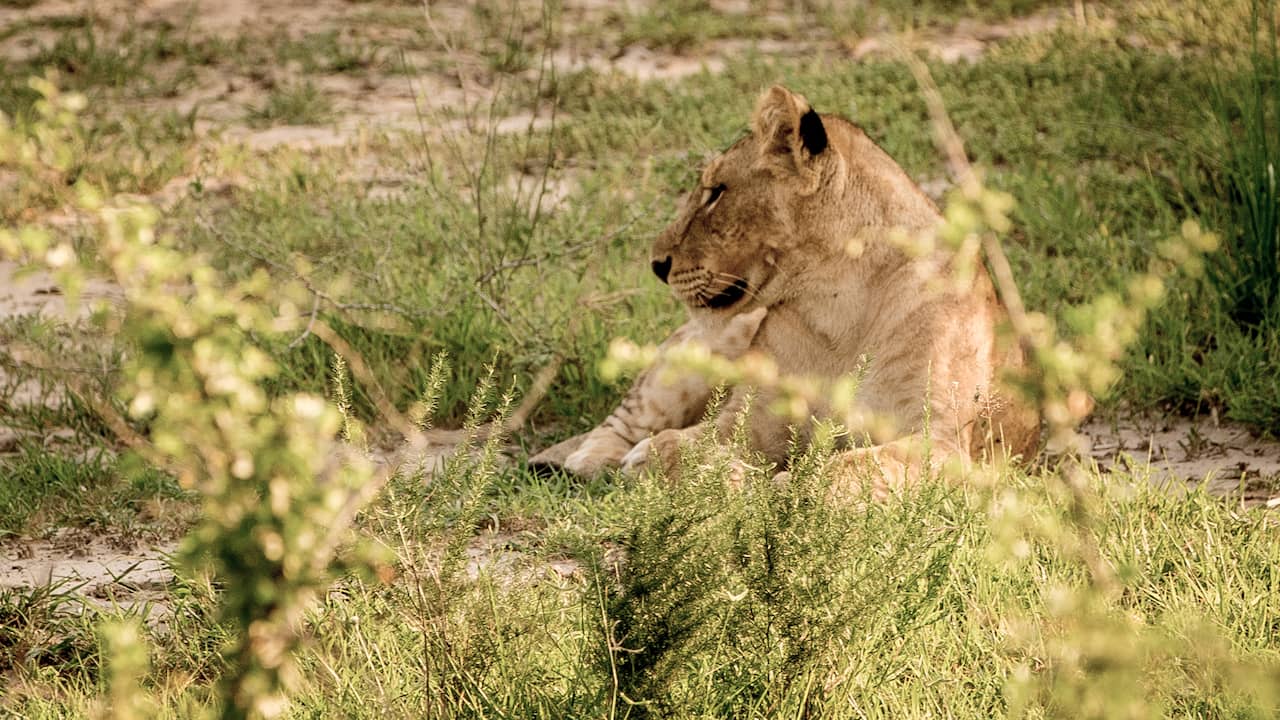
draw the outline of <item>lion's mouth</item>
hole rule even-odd
[[[732,306],[744,297],[748,288],[747,282],[742,279],[735,279],[733,283],[714,295],[703,300],[703,305],[710,308],[717,309],[722,309]]]

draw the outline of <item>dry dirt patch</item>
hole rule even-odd
[[[963,19],[951,26],[929,29],[909,34],[891,33],[879,33],[847,40],[845,44],[854,59],[890,56],[899,50],[920,51],[946,63],[977,62],[992,44],[1013,39],[1048,33],[1069,22],[1073,22],[1084,28],[1084,14],[1082,9],[1075,13],[1062,9],[1050,9],[1000,22],[985,22]]]
[[[40,315],[51,318],[67,318],[66,298],[53,278],[46,271],[22,272],[20,265],[7,261],[0,261],[0,319],[25,315]],[[81,291],[78,313],[83,317],[97,301],[104,300],[116,302],[123,298],[122,290],[114,284],[99,280],[89,279]]]
[[[7,540],[0,544],[0,589],[51,586],[62,592],[74,594],[99,607],[150,608],[152,619],[161,617],[167,610],[168,588],[174,578],[168,559],[177,548],[174,542],[150,543],[126,541],[117,536],[94,534],[84,530],[60,529],[51,538]]]
[[[21,273],[18,264],[0,260],[0,321],[18,317],[34,315],[56,320],[69,318],[67,299],[49,274],[42,271]],[[47,386],[34,377],[23,374],[16,376],[0,362],[0,402],[14,406],[56,402],[61,396],[61,388]],[[119,302],[123,295],[119,286],[100,280],[89,280],[84,284],[76,311],[78,319],[83,320],[98,301]],[[12,431],[0,416],[0,446],[12,437]],[[20,364],[24,362],[24,354],[21,348],[6,348],[10,359]]]
[[[1172,488],[1204,483],[1211,494],[1223,496],[1235,496],[1247,504],[1261,504],[1271,507],[1280,506],[1280,442],[1256,437],[1245,427],[1235,423],[1179,418],[1160,418],[1122,415],[1111,421],[1094,419],[1084,425],[1080,430],[1090,443],[1090,455],[1101,469],[1129,473]]]

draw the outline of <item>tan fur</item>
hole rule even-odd
[[[674,293],[696,313],[717,317],[768,306],[770,312],[751,347],[775,359],[783,373],[831,378],[855,371],[864,353],[870,362],[856,399],[870,415],[890,420],[899,439],[886,446],[851,451],[838,462],[849,465],[879,464],[890,485],[905,484],[918,474],[918,453],[905,448],[921,445],[927,399],[931,459],[974,459],[985,453],[1030,456],[1039,441],[1039,414],[998,385],[1001,370],[1023,365],[1021,350],[997,342],[996,327],[1006,318],[989,278],[980,268],[967,285],[956,290],[951,258],[943,254],[913,260],[889,239],[893,231],[930,232],[941,220],[937,209],[903,170],[857,126],[837,116],[820,115],[828,147],[812,154],[800,138],[801,118],[811,109],[804,98],[776,85],[761,96],[753,119],[752,133],[705,167],[700,187],[689,195],[679,216],[654,242],[653,260],[671,262],[669,280]],[[750,417],[751,440],[756,449],[781,466],[785,461],[791,436],[788,422],[757,408]],[[701,428],[673,429],[654,438],[653,448],[665,466],[674,464],[679,443]],[[726,309],[702,307],[739,277],[747,283],[745,298]],[[748,390],[739,390],[716,423],[722,437],[733,429],[735,404]],[[717,186],[725,187],[713,204],[706,203]]]
[[[762,307],[752,311],[725,318],[698,317],[690,320],[659,346],[659,361],[638,376],[617,409],[594,430],[548,449],[530,459],[531,464],[561,467],[578,476],[592,477],[619,466],[623,458],[636,444],[665,429],[687,427],[701,419],[714,389],[702,376],[673,369],[666,360],[672,350],[693,345],[699,346],[711,353],[730,359],[738,359],[746,352],[768,311]]]
[[[896,430],[886,444],[851,450],[832,461],[848,492],[874,475],[879,490],[904,485],[919,476],[927,409],[930,458],[937,463],[952,457],[964,462],[985,455],[1031,455],[1039,442],[1039,414],[997,383],[1001,371],[1024,364],[1020,349],[997,342],[996,329],[1006,316],[980,263],[970,282],[958,289],[952,258],[944,254],[912,259],[890,240],[893,231],[930,232],[942,221],[936,208],[893,159],[850,122],[834,115],[820,115],[827,146],[814,153],[802,140],[802,119],[811,109],[804,98],[776,85],[760,96],[750,134],[708,164],[675,221],[654,242],[652,260],[670,264],[667,282],[695,319],[710,328],[762,307],[769,310],[750,347],[774,359],[783,374],[834,379],[858,370],[863,356],[870,360],[856,398],[866,415],[888,420]],[[790,422],[766,412],[767,393],[749,414],[751,445],[782,468],[794,433]],[[628,455],[630,465],[652,456],[668,469],[676,467],[679,445],[705,429],[673,425]],[[712,429],[723,438],[729,436],[750,388],[735,388]],[[743,296],[725,307],[713,307],[733,298],[736,281]],[[870,428],[854,428],[854,436],[864,436]]]

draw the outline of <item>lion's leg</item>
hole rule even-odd
[[[637,474],[642,470],[651,467],[661,472],[668,480],[675,481],[680,479],[682,472],[681,458],[684,449],[699,441],[706,432],[716,432],[716,428],[705,422],[687,428],[666,430],[637,444],[622,460],[623,470],[631,474]],[[741,458],[731,457],[726,459],[730,468],[729,484],[734,487],[740,487],[744,481],[748,467]],[[717,442],[714,451],[724,453],[729,452],[729,445]]]
[[[636,474],[656,463],[656,468],[669,477],[676,477],[679,473],[681,448],[691,445],[707,431],[707,423],[699,423],[687,428],[665,430],[649,438],[643,439],[627,452],[621,460],[621,468],[630,474]]]
[[[1019,459],[1024,462],[1031,460],[1039,450],[1040,440],[1040,414],[1028,405],[1020,403],[1007,408],[1001,408],[996,414],[980,416],[976,421],[970,453],[972,457],[998,463],[1013,459]]]
[[[767,313],[765,308],[758,309],[709,324],[691,320],[681,327],[659,347],[659,361],[638,377],[618,408],[598,427],[587,434],[561,459],[548,454],[562,447],[563,443],[532,459],[531,463],[554,464],[578,475],[593,476],[618,466],[626,455],[639,443],[656,434],[689,427],[703,415],[713,390],[706,378],[674,365],[667,355],[678,346],[696,344],[717,355],[731,359],[738,359],[748,350]]]
[[[623,469],[634,474],[651,465],[673,480],[678,479],[682,449],[695,443],[707,433],[713,433],[718,447],[727,450],[745,417],[746,442],[748,446],[777,467],[785,464],[792,432],[791,426],[787,421],[763,409],[769,405],[769,400],[752,401],[753,391],[737,387],[729,396],[713,421],[698,423],[689,427],[668,429],[638,443],[622,460]]]
[[[833,499],[846,502],[869,496],[874,501],[879,502],[916,484],[928,473],[937,471],[948,464],[957,462],[966,467],[971,462],[968,453],[959,451],[950,443],[927,439],[922,435],[911,435],[884,444],[844,451],[833,457],[828,466],[831,474],[830,493]]]
[[[696,378],[682,378],[671,384],[658,382],[669,365],[661,359],[656,364],[637,377],[620,404],[601,424],[592,430],[564,441],[533,456],[529,461],[532,468],[544,470],[563,469],[582,477],[594,477],[610,469],[619,467],[624,456],[639,442],[656,433],[689,425],[704,413],[712,388]],[[680,328],[660,346],[660,350],[688,341],[698,331],[691,321]]]
[[[610,469],[619,467],[624,455],[633,448],[635,444],[630,433],[625,433],[608,425],[602,425],[589,433],[579,447],[565,459],[564,468],[575,475],[583,477],[595,477]]]
[[[549,475],[565,469],[565,465],[567,458],[581,447],[592,432],[588,431],[574,436],[542,450],[529,458],[528,465],[533,472],[538,475]]]
[[[561,442],[531,457],[528,463],[537,471],[562,469],[581,477],[595,477],[611,469],[622,466],[624,457],[640,442],[646,443],[653,434],[675,429],[680,421],[664,422],[674,419],[673,413],[643,413],[644,397],[637,401],[638,407],[630,406],[634,398],[643,395],[644,389],[640,385],[644,378],[639,378],[622,403],[602,424],[590,431]],[[677,394],[665,399],[670,402],[684,403],[688,406],[668,408],[688,417],[697,417],[705,411],[709,392],[705,394]]]

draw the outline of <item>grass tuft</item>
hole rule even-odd
[[[1280,159],[1280,55],[1275,34],[1260,31],[1260,17],[1269,16],[1272,3],[1255,0],[1252,31],[1253,45],[1244,75],[1236,85],[1219,85],[1214,110],[1222,130],[1226,161],[1223,196],[1233,230],[1220,262],[1213,267],[1210,278],[1227,315],[1234,322],[1250,330],[1280,332],[1280,187],[1277,176]]]
[[[246,118],[250,124],[261,127],[276,125],[305,125],[322,123],[331,118],[333,114],[332,102],[329,96],[322,94],[312,82],[304,81],[300,83],[282,84],[271,89],[262,104],[248,107]]]

